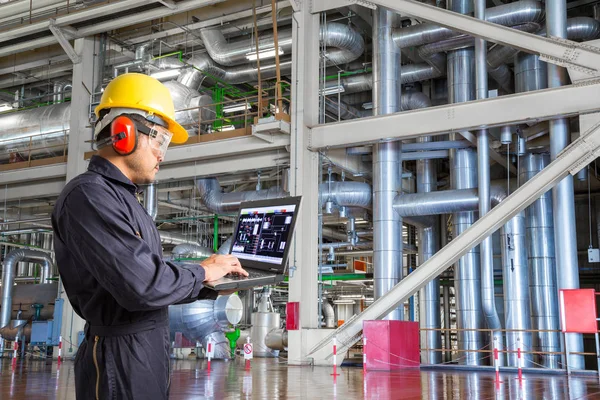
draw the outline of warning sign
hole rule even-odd
[[[253,347],[251,343],[248,343],[244,344],[244,358],[248,360],[249,359],[253,359]]]

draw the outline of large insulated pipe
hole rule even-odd
[[[554,224],[554,229],[557,263],[557,281],[559,289],[579,289],[579,276],[576,229],[573,175],[568,175],[553,188]],[[567,38],[567,23],[566,0],[547,0],[546,5],[546,29],[549,36],[560,38]],[[554,160],[562,150],[570,144],[569,119],[563,118],[550,120],[550,143],[551,159]],[[548,64],[548,88],[560,87],[569,83],[566,69],[554,64]],[[572,352],[584,352],[582,334],[568,333],[565,336],[565,351]],[[569,354],[567,362],[571,369],[585,369],[584,356],[577,354]]]
[[[10,323],[12,308],[12,298],[17,266],[19,262],[33,262],[42,266],[41,279],[41,283],[48,283],[52,269],[53,263],[48,253],[40,251],[28,249],[18,249],[12,251],[5,257],[3,266],[2,289],[2,306],[0,312],[0,328],[6,327]]]
[[[480,260],[479,248],[475,247],[458,261],[455,267],[455,278],[457,325],[462,330],[458,332],[458,339],[459,349],[465,351],[464,356],[461,360],[465,365],[481,365],[482,357],[480,353],[472,352],[468,350],[479,350],[484,347],[481,332],[473,330],[483,328],[484,324],[482,312]],[[459,189],[476,187],[477,183],[477,160],[476,153],[471,149],[456,150],[456,153],[452,160],[451,178],[453,187]],[[453,236],[456,237],[470,227],[477,219],[477,212],[463,212],[453,214]]]
[[[478,210],[479,198],[477,187],[469,189],[458,189],[427,193],[405,194],[396,198],[393,207],[403,217],[417,216],[436,215]],[[490,188],[491,205],[495,206],[506,197],[506,181],[492,181]]]
[[[465,351],[461,354],[460,363],[468,365],[482,365],[482,354],[470,350],[478,351],[484,346],[481,333],[472,329],[480,329],[484,327],[482,312],[480,256],[478,246],[460,259],[455,267],[455,281],[457,325],[460,330],[458,334],[458,343],[459,351]],[[448,98],[450,103],[457,103],[475,100],[475,61],[473,47],[450,52],[447,57],[448,63]],[[452,189],[469,189],[477,186],[477,154],[470,149],[450,150],[451,178]],[[477,220],[477,213],[471,212],[453,214],[453,237],[457,237]],[[451,10],[463,14],[473,13],[472,2],[467,0],[455,0],[448,5]]]
[[[542,2],[530,0],[523,0],[485,9],[485,17],[486,21],[506,26],[515,26],[530,23],[542,24],[544,17],[544,10]],[[425,44],[437,42],[442,40],[461,35],[461,33],[430,23],[424,23],[408,27],[394,30],[393,34],[393,38],[396,44],[402,48],[407,48],[420,46]],[[461,12],[453,8],[453,11]]]
[[[529,250],[530,291],[532,326],[536,331],[533,338],[533,344],[536,351],[556,353],[561,351],[559,327],[558,300],[558,292],[556,282],[556,266],[554,232],[554,223],[552,201],[552,193],[548,191],[526,209],[526,219]],[[520,52],[515,59],[515,88],[517,92],[523,92],[547,88],[547,64],[541,61],[537,55]],[[521,158],[520,180],[523,184],[532,178],[550,163],[550,154],[528,154]],[[536,357],[538,363],[547,368],[559,368],[560,356],[556,354],[541,354]]]
[[[526,232],[525,213],[521,212],[506,223],[501,230],[504,297],[505,308],[506,348],[509,352],[507,356],[508,366],[518,367],[520,361],[517,352],[521,348],[523,361],[522,367],[533,367],[531,351],[533,350],[532,343],[530,306]]]
[[[493,330],[489,339],[489,346],[499,350],[498,365],[504,366],[504,355],[501,351],[504,349],[502,327],[496,306],[495,297],[493,251],[492,236],[483,240],[480,244],[481,284],[482,308],[488,329]],[[481,129],[477,133],[478,178],[479,200],[479,216],[482,217],[491,210],[490,190],[490,164],[489,133],[487,129]],[[487,48],[487,41],[475,37],[476,98],[480,100],[488,97]],[[485,20],[485,14],[486,0],[474,0],[474,10],[476,18]]]
[[[331,66],[350,62],[358,58],[364,51],[364,41],[361,35],[348,25],[339,23],[329,23],[325,26],[321,26],[320,37],[326,46],[335,48],[327,50],[326,58]],[[256,58],[256,47],[252,38],[237,41],[227,42],[220,29],[206,29],[199,32],[204,44],[211,57],[216,63],[226,66],[232,66],[247,63],[249,59]],[[292,48],[292,29],[283,29],[278,31],[278,42],[280,54],[291,54]],[[261,57],[261,52],[265,53],[269,51],[274,52],[273,43],[274,37],[272,32],[260,36],[258,47],[258,56]]]
[[[552,199],[552,192],[548,191],[526,209],[527,227],[527,236],[529,248],[529,270],[532,326],[535,330],[533,343],[535,351],[556,353],[561,351],[557,285],[556,280],[556,269],[554,227]],[[525,183],[532,178],[550,163],[550,154],[528,154],[521,160],[521,182]],[[560,368],[560,355],[554,354],[540,354],[537,362],[547,368]]]
[[[258,191],[254,191],[223,193],[217,179],[213,178],[201,178],[196,181],[202,203],[212,212],[238,211],[241,202],[285,197],[290,194],[278,188],[272,188]],[[369,208],[371,205],[371,186],[366,183],[349,181],[339,182],[325,183],[321,185],[321,189],[320,204],[322,205],[329,200],[339,206]]]
[[[325,299],[324,300],[322,304],[322,309],[323,317],[326,329],[327,328],[334,328],[336,327],[335,320],[335,315],[333,307],[331,303]]]
[[[197,180],[196,183],[202,203],[212,212],[217,213],[238,211],[241,203],[247,201],[252,201],[277,198],[286,197],[287,193],[276,187],[264,190],[239,192],[223,193],[217,179],[213,178],[203,178]]]
[[[401,187],[401,141],[374,144],[373,150],[373,223],[374,243],[373,247],[374,267],[374,296],[377,300],[394,287],[403,278],[402,253],[402,220],[392,207],[393,201]],[[374,115],[384,115],[400,111],[401,85],[400,79],[401,61],[400,49],[394,44],[391,34],[398,18],[397,14],[380,6],[374,13],[373,24],[373,109]],[[404,309],[401,305],[385,318],[392,320],[404,320]]]
[[[421,333],[421,344],[422,348],[434,349],[441,349],[441,329],[440,298],[440,285],[439,278],[435,278],[426,285],[419,293],[419,305]],[[434,217],[434,223],[428,227],[418,227],[419,241],[419,263],[422,264],[435,254],[439,249],[439,219]],[[417,191],[420,193],[428,193],[437,190],[437,173],[435,160],[419,160],[417,163]],[[430,350],[428,351],[423,351],[422,360],[429,364],[438,364],[442,362],[442,351]],[[432,141],[430,137],[419,138],[420,142]],[[436,330],[423,330],[423,328],[432,329]]]

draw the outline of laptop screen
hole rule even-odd
[[[274,270],[280,270],[287,260],[287,254],[295,223],[295,218],[299,206],[297,200],[288,198],[287,202],[277,198],[273,205],[265,205],[265,201],[243,204],[240,211],[237,228],[231,250],[231,254],[239,258],[243,265]]]

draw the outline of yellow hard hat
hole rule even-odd
[[[95,109],[95,114],[99,119],[101,110],[115,108],[125,108],[141,110],[147,112],[149,116],[156,116],[164,120],[168,125],[168,129],[173,135],[171,142],[178,144],[186,142],[188,138],[188,133],[180,124],[175,121],[175,110],[171,95],[166,86],[156,79],[147,75],[136,73],[126,73],[115,78],[108,84],[104,91],[99,104]]]

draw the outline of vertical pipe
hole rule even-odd
[[[529,252],[528,256],[530,275],[530,290],[532,325],[533,329],[546,332],[538,332],[534,333],[533,341],[534,349],[541,352],[561,352],[559,327],[558,296],[556,281],[556,268],[552,198],[552,193],[548,191],[526,209],[527,227],[527,239],[529,246]],[[521,159],[521,184],[532,178],[550,163],[550,154],[529,154]],[[547,368],[559,368],[560,355],[541,354],[537,362]]]
[[[483,329],[481,293],[479,247],[476,247],[460,259],[455,268],[456,311],[457,315],[457,328],[462,329]],[[450,52],[447,58],[448,82],[448,98],[451,103],[456,103],[475,100],[475,86],[474,51],[471,47]],[[470,150],[452,150],[450,154],[452,185],[453,189],[473,188],[477,186],[477,167],[476,154]],[[460,362],[467,365],[482,365],[482,355],[468,350],[478,350],[483,347],[482,334],[476,331],[461,330],[458,335],[458,349],[468,351],[461,354]],[[474,223],[476,219],[476,213],[471,212],[453,214],[454,237],[456,237]],[[449,8],[453,11],[465,14],[473,11],[471,7],[472,2],[463,0],[454,0],[449,3]]]
[[[491,236],[482,241],[480,248],[482,308],[489,329],[493,331],[489,341],[491,347],[494,343],[500,352],[498,360],[499,367],[504,365],[503,340],[502,327],[495,302],[493,253],[492,237]],[[491,207],[490,196],[490,174],[489,151],[489,134],[487,129],[482,129],[477,133],[478,149],[478,181],[479,203],[479,216],[482,217],[489,212]],[[477,99],[484,99],[488,97],[487,56],[487,41],[476,37],[475,42],[475,51],[476,89]],[[474,10],[476,18],[485,20],[486,0],[474,0]]]
[[[553,191],[554,219],[555,227],[554,232],[555,238],[557,265],[557,281],[559,289],[579,289],[579,281],[575,218],[573,177],[569,175],[556,185]],[[566,0],[547,0],[546,5],[546,28],[548,36],[552,36],[567,39],[566,10]],[[550,147],[552,161],[570,142],[570,136],[568,119],[563,118],[550,121]],[[550,88],[559,87],[569,83],[566,69],[553,64],[548,64],[548,84]],[[582,334],[567,333],[565,337],[570,352],[583,352]],[[585,369],[583,355],[568,355],[568,364],[573,369]]]
[[[502,240],[502,256],[504,287],[505,315],[507,332],[506,337],[506,347],[509,352],[507,356],[507,365],[513,367],[519,367],[517,351],[520,345],[522,351],[527,352],[522,354],[524,367],[532,367],[532,357],[529,353],[532,349],[532,337],[531,332],[511,332],[511,330],[531,330],[531,325],[528,266],[527,259],[525,213],[521,212],[504,225],[501,232]]]
[[[143,197],[144,207],[149,215],[155,220],[158,214],[158,201],[156,184],[152,183],[145,188]]]
[[[374,294],[376,299],[381,297],[402,279],[402,220],[392,207],[393,200],[401,186],[401,141],[375,144],[373,151],[373,214],[374,236]],[[400,112],[401,85],[400,80],[400,50],[392,40],[392,30],[398,17],[396,13],[381,7],[376,10],[373,25],[373,104],[374,116]],[[404,319],[404,310],[401,306],[388,315],[387,319],[400,320]]]
[[[481,332],[473,330],[483,328],[481,289],[481,277],[479,248],[475,247],[457,262],[455,272],[456,308],[458,329],[462,329],[458,334],[458,341],[459,349],[465,351],[460,362],[469,365],[482,365],[482,353],[472,352],[468,350],[481,350],[484,346]],[[453,188],[458,189],[474,188],[477,184],[477,155],[472,149],[462,149],[455,152],[452,162],[451,176]],[[474,223],[477,218],[477,212],[465,212],[453,214],[453,237],[457,237]]]
[[[216,214],[214,215],[213,226],[213,250],[215,253],[217,252],[219,247],[218,238],[218,215]]]
[[[439,278],[435,278],[426,285],[419,293],[420,305],[419,307],[420,315],[419,319],[421,328],[438,329],[441,327],[440,309],[440,286]],[[419,239],[419,263],[422,264],[435,254],[439,249],[439,223],[436,218],[435,223],[429,227],[418,227]],[[437,174],[435,160],[417,160],[417,192],[422,193],[434,191],[437,189]],[[422,331],[421,344],[422,347],[432,349],[441,349],[441,335],[440,331]],[[425,351],[422,357],[422,361],[431,364],[437,364],[441,363],[442,353],[438,351]],[[421,142],[431,141],[430,137],[417,139]]]

